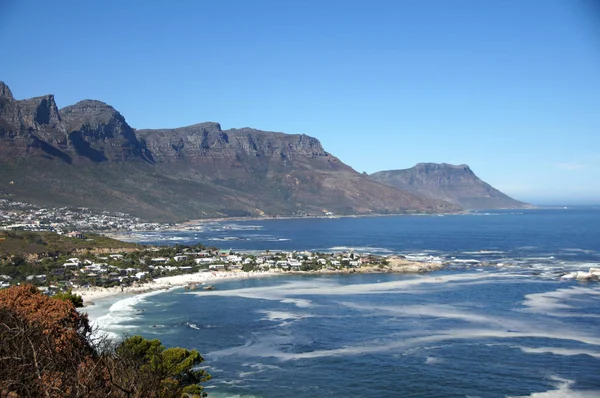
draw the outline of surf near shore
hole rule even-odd
[[[139,285],[126,287],[94,287],[73,289],[72,293],[79,295],[84,299],[84,306],[94,305],[94,301],[120,295],[134,295],[164,290],[165,291],[177,287],[182,287],[194,284],[205,284],[211,282],[216,282],[226,280],[264,277],[278,274],[271,271],[259,272],[213,271],[215,272],[201,272],[162,277],[153,280]]]
[[[285,271],[278,269],[246,272],[242,271],[218,271],[200,272],[162,277],[139,285],[124,287],[93,287],[73,289],[73,293],[82,296],[85,306],[94,305],[94,301],[114,296],[146,293],[180,287],[189,286],[194,284],[198,285],[227,280],[265,277],[278,275],[309,274],[334,274],[357,273],[416,273],[436,271],[444,267],[441,262],[432,262],[410,261],[394,255],[387,258],[388,264],[384,266],[363,266],[358,268],[341,270],[337,269],[324,269],[316,271]]]

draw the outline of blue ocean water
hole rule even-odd
[[[281,276],[220,282],[214,292],[176,290],[133,297],[92,309],[104,330],[161,339],[167,345],[199,349],[214,379],[207,384],[209,395],[215,397],[564,397],[600,397],[600,283],[559,279],[564,272],[600,267],[600,208],[578,208],[496,212],[449,216],[421,216],[232,222],[198,226],[198,230],[132,234],[130,239],[147,242],[202,243],[239,250],[292,250],[335,251],[350,248],[360,252],[399,253],[416,258],[436,258],[453,264],[445,270],[421,275],[383,274],[311,276]]]

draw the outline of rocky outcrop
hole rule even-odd
[[[476,210],[507,208],[522,208],[531,206],[525,203],[515,200],[494,188],[477,177],[468,165],[457,165],[429,163],[420,163],[409,169],[382,171],[369,175],[374,180],[421,197],[441,199],[455,204],[465,209]]]
[[[70,145],[76,154],[95,162],[100,162],[109,160],[117,162],[137,160],[141,159],[149,160],[146,156],[145,149],[138,140],[133,129],[127,123],[122,115],[112,107],[100,101],[90,100],[83,100],[74,105],[61,109],[61,114],[64,119]]]
[[[588,272],[582,271],[576,271],[565,274],[561,276],[561,279],[574,279],[580,281],[600,281],[600,268],[590,268]]]
[[[44,96],[18,101],[21,119],[21,123],[27,128],[42,132],[48,129],[56,129],[63,130],[63,126],[61,124],[61,119],[58,108],[55,102],[53,95],[47,95]]]
[[[208,122],[180,128],[172,129],[139,130],[135,133],[153,155],[154,161],[163,163],[175,162],[185,158],[191,162],[203,161],[207,159],[220,159],[227,158],[234,159],[241,156],[265,158],[278,157],[284,158],[328,156],[317,139],[304,135],[295,135],[263,131],[247,128],[222,131],[219,123]]]
[[[49,95],[20,101],[15,100],[10,89],[4,83],[0,81],[0,136],[2,140],[0,147],[0,156],[7,158],[23,156],[35,157],[37,155],[47,157],[56,157],[68,163],[72,162],[71,157],[63,151],[66,144],[64,129],[61,122],[60,115],[53,96]]]
[[[4,128],[4,130],[13,129],[17,128],[20,124],[20,117],[17,102],[14,98],[10,89],[7,85],[0,81],[0,120],[3,124],[0,124],[0,128]]]

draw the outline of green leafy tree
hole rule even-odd
[[[74,295],[70,289],[68,292],[64,292],[58,293],[53,296],[54,298],[62,300],[69,301],[77,308],[83,307],[83,298],[79,295],[75,294]]]
[[[198,367],[204,360],[198,351],[181,348],[165,348],[158,339],[148,340],[140,336],[133,336],[122,342],[115,350],[118,365],[112,375],[113,382],[125,392],[133,396],[164,397],[176,397],[185,394],[200,397],[206,396],[200,383],[210,380],[211,376],[204,370]]]
[[[250,272],[255,270],[256,268],[254,264],[251,264],[247,263],[242,266],[242,270],[245,272]]]

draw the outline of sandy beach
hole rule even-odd
[[[150,282],[130,287],[94,287],[73,289],[73,293],[83,296],[84,305],[91,305],[96,300],[123,294],[138,294],[161,290],[167,290],[175,287],[193,284],[209,284],[225,280],[255,278],[265,277],[277,275],[304,275],[362,273],[418,273],[435,271],[443,268],[443,264],[439,262],[430,262],[410,261],[393,255],[387,258],[388,266],[363,266],[355,269],[306,271],[284,271],[280,269],[272,269],[264,271],[253,271],[249,272],[237,271],[207,271],[171,276],[157,278]]]
[[[113,296],[129,294],[138,294],[161,290],[166,290],[180,286],[185,286],[191,284],[208,284],[225,280],[254,278],[272,276],[281,273],[270,271],[260,272],[214,271],[212,272],[201,272],[157,278],[150,282],[130,287],[109,287],[111,288],[97,287],[81,288],[73,289],[73,293],[82,296],[85,305],[93,305],[94,300],[102,299]]]

